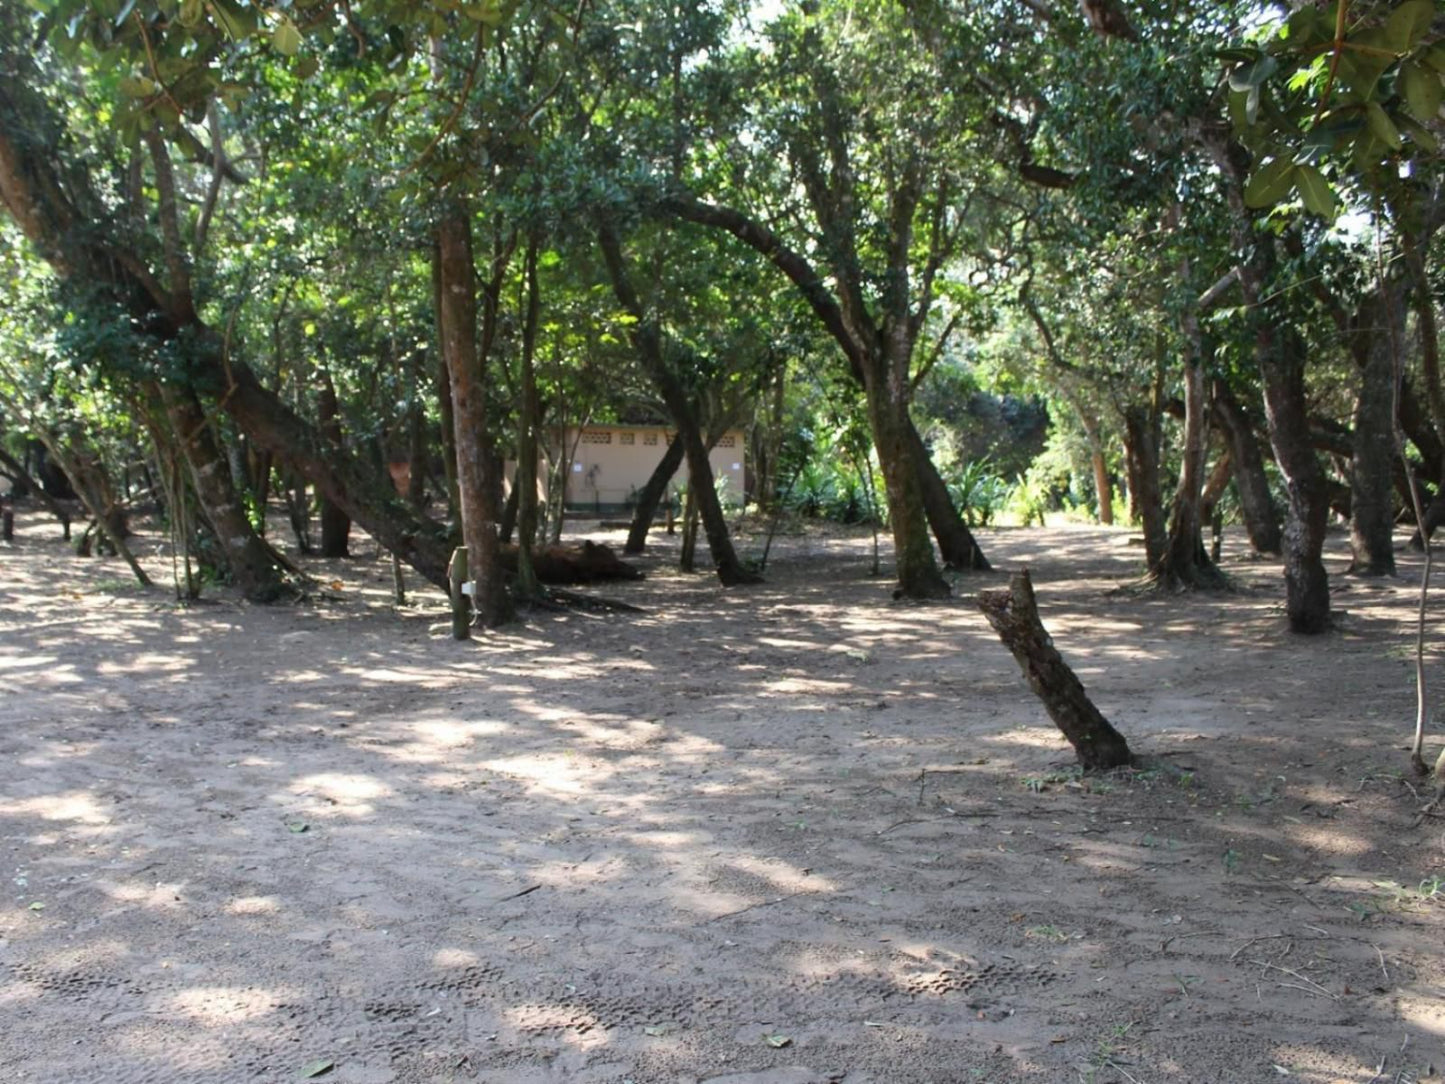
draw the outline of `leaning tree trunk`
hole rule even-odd
[[[257,535],[235,488],[227,459],[216,445],[211,425],[200,403],[192,391],[162,384],[158,390],[171,430],[189,469],[190,478],[202,512],[219,542],[233,581],[247,599],[254,602],[271,602],[291,594],[265,542]]]
[[[914,453],[914,440],[919,440],[908,413],[906,379],[901,387],[883,345],[879,343],[862,366],[869,419],[889,501],[889,523],[894,537],[898,596],[919,600],[948,597],[951,589],[938,568],[929,531],[922,480],[925,457]]]
[[[1126,431],[1125,450],[1131,501],[1143,528],[1147,566],[1152,569],[1162,560],[1168,546],[1168,536],[1159,479],[1160,429],[1158,414],[1149,407],[1136,405],[1125,408],[1124,417]]]
[[[1396,372],[1393,344],[1403,339],[1403,299],[1397,287],[1386,297],[1374,296],[1361,302],[1350,332],[1350,348],[1358,369],[1359,387],[1355,409],[1349,477],[1351,489],[1351,573],[1374,576],[1395,575],[1393,540],[1395,513],[1393,477],[1396,454],[1395,430]]]
[[[1252,424],[1229,385],[1221,379],[1213,383],[1213,417],[1219,423],[1234,467],[1236,490],[1240,500],[1241,512],[1252,548],[1257,555],[1278,556],[1281,552],[1282,539],[1279,513],[1271,495],[1262,452]]]
[[[455,428],[458,486],[464,543],[467,549],[469,573],[475,585],[473,600],[480,623],[491,629],[510,621],[514,611],[503,578],[498,531],[500,487],[488,424],[484,378],[477,343],[477,303],[470,221],[466,207],[458,204],[447,211],[438,225],[438,250],[441,342],[450,380]]]
[[[668,445],[662,457],[638,495],[637,502],[623,554],[634,555],[644,552],[648,532],[670,481],[677,471],[685,456],[684,443],[679,432]]]
[[[44,442],[49,455],[65,473],[70,485],[94,521],[97,528],[108,540],[117,554],[128,566],[140,584],[147,587],[152,586],[152,582],[126,543],[129,530],[116,520],[109,484],[102,470],[98,472],[99,460],[82,450],[74,453],[64,447],[54,435],[47,433],[36,433]]]
[[[743,567],[732,544],[699,424],[684,387],[663,356],[660,333],[655,322],[646,316],[626,269],[619,239],[609,224],[599,223],[598,238],[617,300],[634,319],[630,334],[641,361],[653,379],[673,420],[688,463],[690,492],[699,512],[717,574],[724,586],[736,586],[760,582],[762,578]]]
[[[165,344],[187,335],[204,388],[257,446],[290,463],[382,543],[440,586],[445,586],[449,548],[442,532],[413,515],[380,486],[380,481],[347,457],[330,454],[311,426],[259,382],[254,372],[240,359],[230,356],[219,336],[197,316],[192,305],[176,306],[145,261],[130,247],[123,233],[110,230],[110,218],[95,212],[99,205],[92,178],[81,172],[62,181],[56,174],[54,156],[34,144],[37,117],[54,119],[49,107],[22,78],[0,81],[0,198],[16,223],[58,274],[117,302],[153,340]],[[18,53],[6,49],[6,60],[30,71]]]
[[[760,582],[760,577],[744,568],[733,547],[724,512],[718,495],[706,445],[690,404],[686,400],[680,384],[669,372],[663,372],[659,381],[662,392],[683,444],[688,465],[689,493],[701,523],[718,576],[724,586],[736,586]]]
[[[1133,757],[1125,739],[1090,701],[1080,680],[1060,655],[1040,619],[1028,570],[1013,575],[1008,590],[980,592],[975,602],[1016,660],[1030,687],[1074,749],[1085,769],[1110,769],[1133,764]]]
[[[935,466],[917,429],[910,419],[907,434],[911,452],[915,457],[927,520],[937,542],[945,567],[959,571],[988,571],[991,567],[975,538],[954,505],[946,484]]]
[[[1286,609],[1291,630],[1312,635],[1326,631],[1331,625],[1328,579],[1322,556],[1329,510],[1324,475],[1310,438],[1304,380],[1304,345],[1284,315],[1265,301],[1276,264],[1275,236],[1258,228],[1257,214],[1245,204],[1244,189],[1250,165],[1250,152],[1223,133],[1203,128],[1203,142],[1228,182],[1227,197],[1234,219],[1231,231],[1236,249],[1252,254],[1239,267],[1240,292],[1255,324],[1253,350],[1262,380],[1270,438],[1278,467],[1284,475],[1289,496],[1288,515],[1282,541],[1286,587]],[[1246,462],[1236,455],[1236,469],[1242,480],[1246,471]]]

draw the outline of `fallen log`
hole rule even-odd
[[[1030,687],[1074,749],[1080,762],[1088,769],[1110,769],[1130,765],[1135,761],[1124,737],[1107,720],[1087,696],[1081,682],[1061,656],[1041,622],[1029,573],[1026,569],[1012,576],[1008,590],[980,592],[975,602],[1018,663]]]
[[[561,585],[584,584],[612,580],[636,580],[644,578],[644,573],[636,567],[621,560],[610,547],[584,540],[580,545],[559,545],[547,547],[534,553],[532,559],[533,568],[538,580],[545,584]],[[514,544],[502,547],[500,554],[504,570],[516,574],[518,561],[518,547]]]

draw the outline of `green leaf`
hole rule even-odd
[[[187,29],[193,29],[201,23],[204,15],[204,8],[202,0],[182,0],[177,18],[179,23]]]
[[[218,21],[229,37],[236,41],[240,41],[254,34],[257,28],[255,9],[248,7],[243,8],[232,0],[210,0],[210,6]]]
[[[130,98],[146,98],[153,94],[159,89],[157,84],[150,78],[143,76],[132,76],[121,79],[118,86],[122,94]]]
[[[1329,184],[1319,170],[1310,165],[1297,165],[1295,171],[1295,185],[1307,209],[1326,220],[1333,221],[1337,213],[1337,203],[1336,198]]]
[[[1445,97],[1445,92],[1438,74],[1429,70],[1417,61],[1410,61],[1402,66],[1398,85],[1411,113],[1420,123],[1429,123],[1435,118]]]
[[[37,912],[45,909],[45,903],[41,901],[33,901],[29,906],[29,910]]]
[[[1411,139],[1417,146],[1427,153],[1433,154],[1438,152],[1440,148],[1439,140],[1430,130],[1410,117],[1402,115],[1399,119],[1399,126]]]
[[[1385,151],[1385,145],[1367,128],[1362,130],[1356,138],[1351,153],[1352,160],[1356,168],[1363,173],[1368,173],[1378,165]]]
[[[1251,64],[1260,58],[1261,54],[1258,49],[1248,48],[1227,48],[1212,51],[1215,57],[1230,63],[1240,63]]]
[[[319,61],[313,56],[302,57],[297,64],[295,70],[297,78],[304,81],[314,75],[319,69]]]
[[[1445,45],[1437,44],[1425,51],[1420,58],[1426,65],[1438,73],[1445,74]]]
[[[1271,56],[1261,56],[1250,64],[1242,65],[1230,73],[1229,82],[1231,90],[1241,91],[1257,88],[1278,70],[1278,62]]]
[[[1398,54],[1408,53],[1419,41],[1432,22],[1435,10],[1435,0],[1407,0],[1390,13],[1384,29],[1385,39]]]
[[[1381,105],[1377,102],[1369,102],[1366,108],[1366,117],[1371,131],[1379,140],[1394,150],[1398,150],[1402,142],[1400,134],[1394,123]]]
[[[1285,36],[1291,49],[1301,49],[1332,37],[1332,29],[1327,18],[1317,8],[1306,6],[1294,12],[1287,21]]]
[[[281,20],[273,31],[271,39],[272,44],[277,51],[286,56],[294,56],[298,51],[302,43],[302,37],[298,29],[290,19],[283,16]]]
[[[299,1079],[310,1079],[322,1076],[335,1068],[335,1060],[322,1058],[313,1060],[303,1065],[299,1073]]]
[[[1277,203],[1287,195],[1293,183],[1293,174],[1296,167],[1294,161],[1282,156],[1274,159],[1257,170],[1246,185],[1243,199],[1250,208],[1264,208]]]
[[[792,1041],[791,1037],[779,1034],[767,1034],[765,1033],[763,1037],[765,1043],[772,1048],[779,1049],[784,1048],[791,1045]]]

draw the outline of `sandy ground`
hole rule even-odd
[[[1436,1078],[1445,1064],[1445,820],[1417,820],[1403,749],[1414,717],[1410,628],[1420,559],[1384,584],[1335,576],[1340,631],[1309,641],[1284,634],[1278,568],[1246,561],[1232,536],[1225,557],[1240,590],[1221,597],[1153,597],[1116,590],[1138,571],[1127,533],[1105,529],[986,530],[980,541],[999,567],[1032,566],[1046,622],[1104,710],[1154,766],[1084,780],[968,598],[928,607],[896,603],[866,568],[866,539],[813,533],[780,541],[765,586],[734,592],[672,570],[669,539],[647,558],[648,580],[607,591],[648,609],[643,617],[538,614],[503,634],[454,643],[436,592],[393,607],[384,557],[313,565],[330,587],[315,605],[257,608],[224,596],[183,609],[168,588],[136,589],[118,561],[73,559],[42,515],[22,513],[16,543],[0,553],[0,1080],[53,1082],[232,1081],[752,1082],[1409,1082]],[[169,570],[152,536],[142,548],[161,583]],[[960,596],[1002,581],[998,574],[962,578]]]

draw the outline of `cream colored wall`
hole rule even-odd
[[[567,449],[573,449],[574,461],[568,476],[566,498],[569,505],[583,506],[594,503],[622,505],[645,485],[666,449],[673,432],[661,427],[595,425],[584,427],[580,441],[574,428],[566,432]],[[727,432],[708,456],[715,478],[726,478],[725,499],[731,505],[743,500],[745,471],[745,441],[743,431],[734,429]],[[685,465],[673,477],[671,485],[676,488],[684,479]]]

